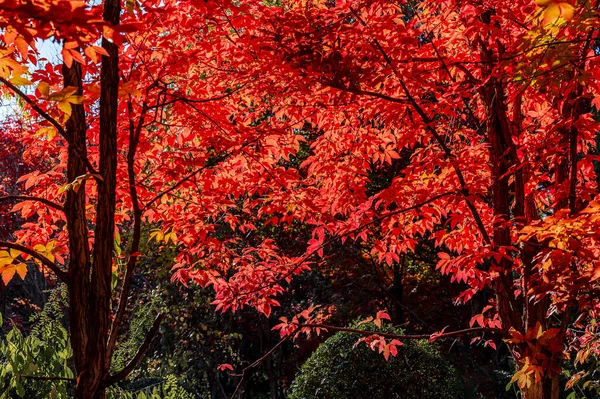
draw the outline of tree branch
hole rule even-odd
[[[474,333],[489,332],[501,334],[504,332],[500,329],[480,327],[458,330],[446,333],[436,334],[423,334],[411,335],[390,333],[364,330],[334,326],[322,324],[306,324],[292,323],[300,328],[317,328],[335,331],[341,331],[359,334],[367,336],[372,335],[378,335],[387,338],[404,340],[413,339],[426,339],[430,340],[448,338]]]
[[[399,209],[383,214],[364,224],[343,234],[336,235],[319,245],[316,249],[300,258],[297,262],[296,266],[279,278],[274,283],[272,282],[267,285],[256,288],[250,291],[239,294],[239,297],[248,296],[276,283],[280,283],[293,275],[304,262],[317,251],[323,249],[337,241],[350,236],[362,230],[367,227],[392,216],[418,209],[423,206],[442,198],[448,196],[459,193],[453,191],[439,194],[417,204],[405,208]]]
[[[105,383],[105,387],[110,386],[126,378],[133,370],[141,360],[146,353],[159,328],[161,323],[165,317],[165,313],[160,313],[154,321],[143,342],[138,349],[136,354],[122,370],[108,378]]]
[[[52,125],[67,142],[71,146],[74,148],[77,155],[85,165],[89,172],[93,175],[98,174],[89,160],[78,147],[73,145],[69,139],[66,131],[59,123],[40,107],[36,103],[36,102],[5,78],[0,77],[0,81],[12,90],[16,94],[20,97],[35,111]]]
[[[145,117],[148,110],[148,106],[146,101],[144,101],[137,126],[135,124],[133,120],[133,105],[130,98],[128,102],[129,122],[129,145],[127,159],[127,166],[129,189],[129,193],[132,201],[134,222],[132,240],[129,257],[126,268],[116,313],[111,325],[106,354],[106,361],[109,363],[113,353],[118,335],[118,330],[124,316],[127,307],[133,274],[136,265],[141,235],[142,212],[136,187],[135,156],[139,142]]]
[[[12,249],[25,253],[38,260],[45,266],[55,273],[58,278],[62,281],[66,283],[68,281],[68,277],[67,273],[58,267],[55,263],[51,261],[46,257],[31,249],[22,245],[8,242],[0,241],[0,247]]]
[[[242,370],[241,379],[237,385],[235,390],[230,399],[234,399],[236,395],[240,389],[243,382],[245,378],[247,371],[257,366],[261,363],[267,358],[276,350],[288,340],[291,336],[288,335],[282,339],[272,348],[264,355],[260,358]]]
[[[171,192],[175,190],[183,184],[193,178],[197,174],[204,170],[214,166],[218,162],[222,161],[230,155],[229,153],[225,153],[213,160],[208,160],[206,165],[198,168],[189,174],[179,181],[174,185],[168,189],[158,194],[144,205],[142,209],[142,212],[146,210],[155,202],[164,196]]]
[[[73,378],[58,377],[44,376],[21,375],[19,375],[19,376],[20,378],[43,381],[53,381],[57,380],[60,381],[75,382],[75,379]]]
[[[425,124],[426,128],[434,138],[450,162],[458,179],[467,205],[473,217],[485,243],[489,245],[493,245],[492,241],[478,212],[473,202],[469,197],[468,187],[465,179],[456,161],[456,158],[437,131],[433,126],[433,122],[417,102],[408,89],[402,77],[392,60],[377,39],[373,38],[372,40],[378,50],[398,80],[403,90],[408,102],[419,115]],[[366,27],[367,25],[354,9],[349,8],[362,25]]]
[[[41,202],[49,207],[53,208],[60,211],[64,211],[63,206],[59,204],[44,198],[32,196],[16,195],[9,195],[0,197],[0,202],[8,201],[12,200],[33,201]]]

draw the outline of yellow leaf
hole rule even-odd
[[[71,104],[67,101],[62,101],[58,102],[58,108],[64,112],[65,114],[70,116],[72,111],[72,109]]]
[[[79,95],[72,95],[68,97],[65,100],[72,104],[79,104],[83,103],[84,97]]]
[[[574,7],[568,3],[562,2],[559,3],[551,2],[545,9],[543,13],[543,21],[544,25],[552,24],[559,22],[561,16],[564,20],[569,21],[573,18],[574,12]]]
[[[47,96],[50,94],[50,86],[48,83],[44,82],[40,82],[37,87],[38,90],[42,95]]]
[[[33,83],[27,79],[20,76],[15,76],[10,79],[10,81],[11,83],[17,86],[25,86],[30,85]]]
[[[55,243],[56,242],[52,241],[45,245],[41,244],[36,244],[38,245],[34,246],[34,250],[51,261],[53,263],[55,259],[53,254],[55,249]]]
[[[5,251],[1,251],[3,252],[0,252],[0,267],[8,265],[12,263],[13,259],[9,257],[7,253]]]
[[[43,127],[39,129],[38,130],[35,135],[37,137],[41,138],[45,138],[49,141],[53,140],[57,133],[56,129],[53,127],[49,126],[47,127]]]
[[[58,190],[58,194],[60,194],[66,191],[67,191],[72,188],[72,184],[70,183],[67,184],[63,186]]]
[[[154,239],[155,241],[160,242],[163,240],[164,236],[164,234],[159,230],[154,230],[150,235],[150,239]]]
[[[78,91],[77,87],[69,86],[57,92],[52,93],[48,96],[48,100],[53,101],[62,101],[71,96]]]
[[[15,259],[21,254],[21,252],[13,249],[8,250],[0,251],[0,272],[3,281],[5,285],[14,277],[15,273],[19,273],[19,274],[23,279],[26,273],[27,268],[25,264],[21,263],[14,265],[12,264]]]
[[[21,253],[20,251],[13,249],[9,249],[8,251],[6,250],[0,251],[0,266],[11,264]]]

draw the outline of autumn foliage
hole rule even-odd
[[[120,13],[118,0],[97,5],[61,0],[36,2],[8,0],[0,4],[3,45],[0,49],[0,90],[22,104],[17,140],[23,147],[23,159],[45,159],[19,178],[19,193],[4,188],[6,199],[19,200],[11,210],[26,222],[2,246],[0,266],[4,280],[26,273],[22,262],[34,261],[70,285],[71,307],[92,300],[96,307],[81,307],[81,319],[100,311],[100,333],[87,337],[103,352],[96,369],[78,369],[78,382],[91,385],[79,392],[95,395],[127,374],[109,375],[110,358],[127,306],[129,289],[139,252],[142,225],[151,229],[150,240],[178,248],[172,279],[214,288],[216,310],[228,311],[250,306],[269,316],[291,279],[326,262],[333,244],[355,245],[378,262],[392,266],[427,240],[438,250],[437,269],[464,288],[457,302],[480,298],[486,303],[464,334],[491,331],[504,339],[518,364],[515,378],[525,398],[558,398],[558,378],[567,343],[578,350],[578,337],[569,330],[576,314],[580,324],[597,311],[600,270],[598,247],[599,217],[596,108],[600,97],[597,66],[598,4],[586,1],[521,0],[472,2],[453,0],[427,2],[351,1],[127,1]],[[280,327],[286,335],[324,327],[308,313],[285,319]],[[38,38],[58,41],[63,65],[55,65],[36,50]],[[293,245],[282,246],[269,233],[269,225],[287,232],[308,231],[308,240],[298,233]],[[114,232],[132,232],[121,262],[114,255]],[[398,344],[380,337],[387,357]],[[118,275],[118,302],[110,286],[111,274]],[[97,330],[98,325],[81,323],[73,328]],[[82,366],[92,353],[75,362]]]

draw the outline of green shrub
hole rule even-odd
[[[398,354],[386,361],[382,355],[366,347],[365,343],[355,344],[361,335],[340,331],[325,341],[302,366],[291,387],[292,391],[290,399],[413,399],[445,399],[462,398],[462,383],[455,371],[439,354],[433,345],[423,341],[404,341],[403,345],[398,347]],[[374,327],[365,327],[371,330],[377,331]],[[400,330],[390,331],[400,334]]]
[[[0,337],[0,399],[35,398],[66,399],[72,397],[74,373],[70,366],[72,362],[72,352],[68,332],[63,325],[63,312],[61,307],[67,302],[65,286],[53,290],[43,310],[31,318],[34,327],[29,335],[25,336],[14,326],[5,337]],[[106,399],[191,399],[195,397],[181,386],[178,378],[172,374],[152,381],[141,381],[141,386],[130,390],[115,386],[107,388]],[[47,379],[34,379],[30,377],[50,377]],[[2,318],[0,313],[0,327],[2,324]]]

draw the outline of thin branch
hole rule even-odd
[[[262,286],[241,294],[238,296],[242,297],[250,295],[259,291],[271,285],[280,283],[295,273],[301,266],[306,261],[316,252],[332,244],[337,241],[350,236],[364,229],[365,228],[385,219],[392,216],[408,212],[412,210],[416,210],[425,205],[447,196],[454,195],[458,193],[453,191],[439,194],[417,204],[385,213],[362,225],[343,234],[336,235],[324,242],[311,252],[304,255],[290,271],[268,285]]]
[[[44,198],[32,196],[16,195],[9,195],[0,197],[0,202],[8,201],[12,200],[33,201],[41,202],[49,207],[53,208],[60,211],[64,211],[63,206],[59,204]]]
[[[0,241],[0,247],[12,249],[25,253],[38,260],[45,266],[55,273],[56,275],[61,281],[66,282],[68,281],[68,276],[66,272],[59,268],[56,264],[46,257],[31,249],[22,245],[8,242]]]
[[[204,170],[214,166],[216,163],[221,161],[227,158],[231,154],[225,153],[218,157],[214,160],[208,160],[208,164],[198,168],[184,177],[184,178],[168,189],[158,194],[144,205],[142,212],[146,210],[155,202],[164,196],[171,192],[175,190],[183,184],[191,179],[197,174]]]
[[[127,165],[129,188],[129,193],[132,201],[134,221],[132,241],[130,252],[126,268],[116,313],[112,323],[106,351],[106,361],[109,362],[112,356],[118,335],[118,330],[124,316],[127,307],[133,274],[136,265],[141,233],[141,220],[142,212],[136,187],[135,156],[139,142],[145,117],[148,110],[147,102],[144,101],[137,126],[135,124],[133,120],[133,105],[130,98],[128,102],[129,122],[129,145],[127,159]]]
[[[493,244],[491,239],[479,214],[473,202],[469,197],[469,193],[466,181],[457,163],[456,158],[437,131],[433,126],[433,122],[417,102],[408,89],[402,77],[392,60],[377,39],[373,38],[373,42],[378,50],[382,55],[385,61],[389,66],[398,80],[408,101],[412,107],[419,115],[425,124],[426,128],[434,138],[450,162],[460,183],[465,200],[467,205],[470,210],[484,241],[489,245]],[[352,13],[356,16],[363,26],[367,26],[366,24],[353,8],[351,8]]]
[[[237,385],[235,390],[230,399],[234,399],[236,395],[239,391],[244,380],[247,372],[252,368],[256,367],[272,354],[276,350],[286,342],[291,336],[288,335],[281,340],[272,348],[264,355],[260,358],[242,370],[240,382]]]
[[[430,340],[448,338],[475,333],[488,332],[502,334],[503,332],[501,329],[480,327],[458,330],[446,333],[436,334],[420,334],[414,335],[408,334],[399,334],[364,330],[334,326],[322,324],[306,324],[292,323],[300,328],[316,328],[334,331],[341,331],[359,334],[367,336],[376,335],[387,338],[404,340],[413,339],[426,339]]]
[[[149,348],[150,344],[154,338],[166,314],[160,313],[154,321],[143,342],[138,349],[137,353],[123,369],[117,373],[111,376],[106,380],[105,387],[110,386],[124,379],[131,373],[141,360],[146,353]]]
[[[36,102],[5,78],[0,77],[0,81],[12,90],[16,94],[20,97],[35,111],[52,125],[67,142],[71,146],[74,148],[77,155],[85,165],[92,176],[98,174],[89,160],[83,153],[81,149],[76,146],[72,145],[72,143],[69,139],[66,130],[53,118],[39,106]]]
[[[244,83],[244,84],[228,93],[223,94],[218,96],[201,99],[196,99],[184,97],[179,95],[175,93],[170,93],[166,92],[165,96],[173,97],[173,99],[168,101],[162,102],[148,108],[152,109],[161,107],[172,104],[176,102],[180,101],[187,104],[192,104],[205,103],[222,100],[227,98],[236,93],[242,90],[249,83]]]
[[[437,131],[432,125],[432,121],[416,101],[410,92],[402,79],[398,78],[404,92],[412,106],[419,115],[425,124],[427,129],[432,135],[438,144],[442,149],[447,158],[449,159],[461,186],[466,203],[471,212],[486,244],[492,245],[492,241],[478,212],[473,202],[469,197],[469,191],[463,174],[457,163],[456,158]],[[382,52],[384,50],[379,46]]]
[[[56,377],[46,376],[42,376],[22,375],[22,374],[18,376],[21,378],[33,380],[46,381],[62,381],[75,382],[75,378]]]
[[[391,102],[403,104],[408,104],[408,99],[394,97],[381,93],[371,91],[367,90],[362,90],[357,88],[345,87],[341,85],[333,84],[329,84],[330,87],[343,91],[358,95],[363,95],[377,98],[385,100]]]

